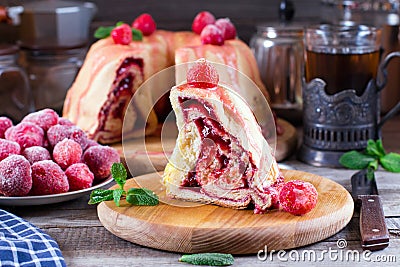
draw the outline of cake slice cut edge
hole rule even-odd
[[[224,85],[219,84],[211,87],[202,83],[194,84],[185,83],[171,88],[170,100],[176,116],[179,133],[174,150],[164,171],[163,180],[168,197],[189,201],[193,201],[239,209],[254,205],[256,213],[262,213],[268,209],[276,206],[278,188],[283,182],[283,178],[273,155],[272,150],[263,136],[252,111],[246,103],[235,91]]]

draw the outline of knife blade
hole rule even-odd
[[[361,245],[363,249],[373,251],[384,249],[389,245],[389,235],[385,220],[380,196],[378,195],[378,191],[374,174],[372,179],[367,179],[367,170],[362,170],[352,175],[351,179],[352,189],[352,196],[355,201],[356,208],[360,208],[360,225]]]

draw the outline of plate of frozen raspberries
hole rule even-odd
[[[102,145],[88,138],[84,131],[66,119],[61,117],[53,109],[44,109],[28,114],[16,125],[7,117],[0,117],[0,205],[9,205],[18,206],[51,204],[75,199],[89,193],[93,190],[105,186],[113,180],[110,173],[111,166],[115,162],[120,162],[120,156],[114,148]]]

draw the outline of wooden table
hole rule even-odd
[[[109,233],[99,222],[95,206],[87,204],[89,196],[85,196],[79,199],[63,203],[40,206],[24,207],[0,207],[26,219],[52,236],[59,244],[68,266],[185,266],[185,264],[177,261],[181,254],[166,252],[140,246],[123,240]],[[363,257],[360,245],[359,226],[359,216],[357,211],[348,225],[340,232],[320,242],[304,247],[293,250],[287,250],[285,255],[277,253],[271,255],[264,261],[258,259],[257,255],[235,256],[235,266],[283,266],[287,265],[310,266],[347,266],[351,265],[370,266],[398,266],[400,262],[400,175],[380,170],[376,174],[379,192],[382,198],[386,220],[390,235],[390,246],[384,250],[371,253],[366,261]],[[332,179],[350,190],[350,176],[356,171],[343,169],[318,168],[301,163],[294,156],[283,163],[296,169],[313,173]],[[400,115],[385,124],[383,131],[383,142],[388,151],[394,151],[400,153]],[[307,255],[315,251],[317,258],[310,262],[306,260],[292,260],[297,255]],[[347,245],[344,249],[339,249],[336,243],[345,241]],[[360,261],[354,260],[357,252],[360,256]],[[343,261],[339,256],[343,254]],[[332,250],[332,255],[327,254]]]

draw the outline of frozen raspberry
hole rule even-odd
[[[202,31],[200,35],[200,39],[202,44],[222,45],[224,44],[224,40],[223,33],[218,27],[212,24],[211,25],[207,25]]]
[[[216,21],[215,24],[222,32],[222,34],[224,38],[224,40],[235,39],[236,37],[236,29],[232,22],[231,22],[229,18],[221,18]]]
[[[90,148],[89,147],[95,146],[99,146],[101,145],[97,142],[91,139],[87,139],[87,144],[86,149]]]
[[[36,162],[31,166],[32,172],[32,178],[33,184],[31,192],[32,195],[45,195],[63,193],[68,192],[69,186],[67,177],[61,168],[54,162],[50,160],[46,160],[42,161]]]
[[[20,154],[20,145],[16,142],[4,139],[0,139],[0,161],[4,159],[13,154]]]
[[[33,147],[26,148],[21,154],[32,164],[39,161],[46,160],[51,160],[51,156],[49,152],[46,148],[39,146],[31,146]]]
[[[187,83],[196,85],[196,84],[201,83],[208,84],[210,88],[211,87],[215,87],[218,83],[219,79],[219,76],[217,70],[210,64],[204,59],[199,59],[194,66],[193,66],[188,70],[187,75]]]
[[[44,132],[42,128],[30,122],[22,122],[13,127],[8,128],[5,133],[5,138],[9,140],[14,141],[18,143],[22,149],[33,146],[43,146],[44,142]]]
[[[279,197],[280,204],[284,211],[288,212],[294,215],[301,215],[305,214],[309,212],[316,206],[318,194],[316,188],[310,183],[303,181],[297,180],[293,180],[284,184],[280,192]]]
[[[13,126],[13,124],[11,120],[12,119],[10,119],[6,117],[0,117],[0,138],[4,138],[5,136],[4,134],[7,129]]]
[[[86,134],[79,128],[75,126],[63,125],[59,125],[59,124],[51,127],[47,132],[47,138],[49,142],[51,147],[53,147],[59,142],[65,139],[65,138],[74,140],[76,142],[80,144],[82,148],[82,150],[85,150],[87,146],[87,139],[88,141]]]
[[[132,40],[132,34],[131,27],[127,24],[122,24],[116,27],[111,31],[111,35],[114,42],[116,44],[129,45]]]
[[[69,189],[70,191],[74,191],[83,189],[91,187],[94,179],[94,176],[86,164],[82,163],[77,163],[70,166],[66,169],[65,173],[68,179],[69,185]]]
[[[80,145],[76,142],[70,139],[65,139],[55,145],[53,151],[53,158],[56,163],[64,170],[69,166],[76,163],[80,162],[80,161],[82,154],[82,149]]]
[[[198,13],[194,19],[192,25],[192,31],[198,34],[201,34],[202,31],[207,25],[216,23],[215,22],[215,18],[214,15],[207,11],[203,11],[199,13]]]
[[[66,118],[60,117],[58,120],[58,124],[63,125],[71,126],[75,126],[70,120]]]
[[[29,114],[23,118],[22,122],[30,122],[35,124],[39,126],[45,131],[46,131],[52,126],[57,124],[58,122],[59,117],[57,113],[53,110],[48,108],[46,109],[41,110]]]
[[[132,27],[138,29],[142,32],[144,36],[148,36],[152,34],[156,29],[156,24],[154,20],[150,14],[144,13],[135,19],[132,24]]]
[[[95,178],[99,180],[109,177],[111,171],[111,167],[114,162],[120,162],[120,158],[118,152],[114,149],[110,147],[106,146],[92,146],[85,151],[83,155],[83,162],[87,164],[89,168],[93,173]]]
[[[28,194],[32,187],[31,167],[29,163],[23,156],[19,155],[11,155],[5,159],[0,162],[0,194],[7,196],[24,196]]]

